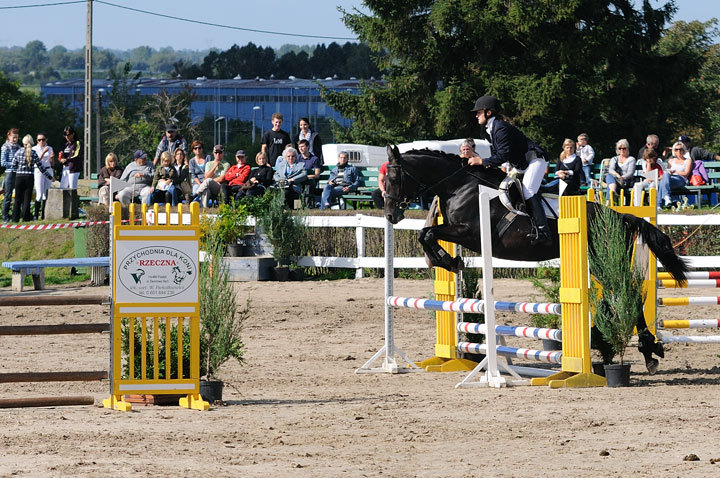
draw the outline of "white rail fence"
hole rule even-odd
[[[366,246],[365,229],[383,229],[386,221],[384,217],[357,214],[353,216],[308,216],[305,223],[310,227],[355,228],[356,246],[357,256],[353,257],[308,256],[300,258],[298,262],[298,266],[356,269],[356,278],[363,278],[363,268],[371,268],[382,269],[385,265],[385,257],[366,257]],[[701,226],[720,225],[720,215],[658,215],[658,225],[680,225]],[[707,268],[720,268],[720,256],[684,256],[689,262],[690,267]],[[428,268],[424,257],[396,257],[394,259],[394,268],[421,269]],[[493,258],[493,268],[537,268],[541,263],[533,261],[513,261]],[[420,231],[424,226],[424,219],[405,219],[393,227],[397,230],[409,230]],[[482,264],[482,257],[474,256],[464,258],[467,268],[480,268]],[[544,266],[559,267],[559,260],[543,261]]]

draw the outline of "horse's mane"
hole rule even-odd
[[[459,155],[437,150],[426,149],[415,149],[407,151],[403,156],[423,157],[435,161],[442,161],[446,164],[443,165],[444,171],[455,170],[462,167],[462,161]],[[489,180],[496,185],[505,178],[505,173],[498,168],[487,168],[480,166],[469,166],[465,174],[474,178],[486,181]]]

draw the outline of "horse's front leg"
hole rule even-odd
[[[460,256],[453,257],[438,244],[438,240],[443,240],[456,243],[469,232],[467,227],[444,224],[442,225],[422,228],[419,239],[425,252],[428,256],[432,265],[437,267],[441,267],[451,272],[457,273],[464,268],[464,263]]]
[[[653,353],[662,358],[664,358],[664,349],[662,343],[656,341],[656,337],[648,330],[642,309],[638,313],[638,318],[636,326],[638,334],[638,349],[644,357],[647,370],[650,375],[654,375],[658,369],[659,361],[651,356]]]

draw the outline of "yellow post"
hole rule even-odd
[[[552,388],[573,387],[594,387],[607,385],[605,379],[592,373],[592,366],[590,352],[589,315],[589,281],[587,239],[587,211],[585,198],[580,196],[560,198],[560,216],[558,222],[558,231],[560,239],[560,258],[561,276],[560,299],[562,306],[563,356],[560,372],[545,378],[535,378],[530,381],[534,385],[548,385]]]

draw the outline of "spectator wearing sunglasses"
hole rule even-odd
[[[629,155],[629,142],[625,139],[620,139],[616,144],[616,156],[610,159],[607,173],[605,177],[605,181],[609,190],[616,194],[619,192],[617,188],[622,188],[627,189],[632,187],[636,166],[636,158]]]
[[[222,184],[226,182],[225,176],[230,167],[229,163],[224,160],[225,149],[223,145],[219,144],[213,148],[213,161],[205,161],[205,173],[203,183],[198,187],[196,200],[200,201],[203,207],[207,207],[210,200],[215,199],[221,199],[222,188]]]
[[[47,197],[47,192],[53,180],[49,178],[35,165],[34,172],[34,188],[35,192],[34,215],[35,220],[44,218],[44,214]],[[39,133],[36,138],[38,143],[32,148],[36,153],[42,165],[49,171],[53,170],[54,151],[52,147],[48,145],[47,136],[45,133]]]

